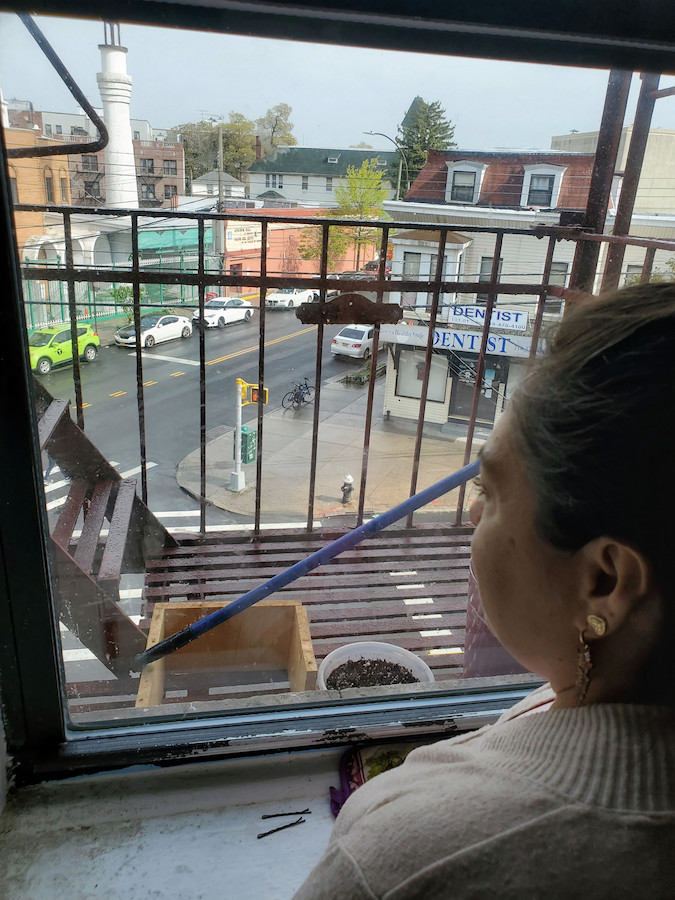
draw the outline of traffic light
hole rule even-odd
[[[247,402],[254,403],[258,403],[260,398],[261,392],[263,396],[263,403],[267,405],[268,399],[268,389],[266,388],[261,389],[256,385],[250,385],[250,398]]]

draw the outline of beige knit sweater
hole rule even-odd
[[[579,709],[547,711],[522,715],[548,698],[543,687],[508,712],[493,726],[413,751],[401,767],[381,775],[358,790],[341,810],[326,853],[295,896],[295,900],[435,900],[440,897],[455,900],[563,900],[605,900],[673,900],[675,896],[675,712],[663,708],[603,703]]]

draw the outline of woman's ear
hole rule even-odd
[[[606,633],[610,635],[618,630],[632,614],[655,589],[655,585],[651,565],[641,552],[624,543],[603,536],[589,542],[579,551],[582,570],[582,604],[579,613],[579,621],[575,623],[581,632],[587,629],[586,617],[590,614],[600,616],[606,621]]]

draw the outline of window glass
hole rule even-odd
[[[467,518],[456,490],[415,517],[415,533],[404,547],[397,529],[285,589],[189,647],[140,672],[135,659],[146,646],[242,596],[302,559],[325,539],[407,500],[414,472],[421,490],[463,465],[471,408],[481,423],[468,454],[473,460],[526,367],[540,293],[499,295],[489,329],[490,347],[479,377],[485,306],[446,288],[435,330],[429,331],[429,281],[435,274],[440,227],[449,226],[443,278],[487,282],[492,271],[496,221],[506,230],[498,264],[517,285],[540,285],[548,243],[532,234],[532,226],[556,217],[520,209],[523,179],[499,186],[487,170],[482,185],[487,198],[462,216],[448,204],[447,157],[469,161],[471,142],[485,158],[497,146],[540,146],[548,154],[554,126],[531,101],[539,72],[562,102],[582,77],[600,123],[608,73],[531,69],[501,62],[510,79],[490,78],[491,92],[474,92],[480,60],[433,58],[435,83],[456,85],[445,113],[456,124],[457,150],[429,152],[431,175],[418,155],[401,168],[401,204],[394,201],[400,156],[386,138],[347,133],[404,121],[408,92],[428,55],[296,44],[303,93],[292,92],[296,76],[280,65],[282,46],[269,37],[255,45],[256,70],[292,102],[285,135],[264,134],[265,102],[239,84],[241,118],[226,136],[224,155],[227,174],[248,183],[249,198],[235,195],[226,230],[213,221],[213,185],[198,181],[218,166],[217,129],[206,119],[222,100],[190,88],[211,85],[205,61],[231,59],[254,38],[164,30],[121,25],[132,89],[131,111],[154,128],[180,121],[208,127],[201,157],[187,139],[164,151],[155,140],[137,144],[131,183],[143,208],[137,220],[139,244],[133,248],[131,203],[103,212],[96,201],[72,219],[72,258],[85,279],[70,288],[65,272],[65,230],[56,213],[15,219],[30,347],[48,343],[47,327],[63,328],[58,342],[70,342],[70,302],[79,333],[104,350],[54,373],[33,370],[36,395],[45,390],[72,409],[49,448],[63,474],[45,480],[44,509],[54,581],[53,599],[69,724],[77,728],[141,725],[158,720],[251,712],[283,722],[290,708],[340,704],[345,699],[315,688],[317,668],[334,648],[374,640],[409,650],[434,672],[434,685],[412,691],[413,699],[463,686],[468,673],[469,531],[449,532]],[[330,352],[333,339],[362,343],[374,338],[369,302],[380,299],[360,280],[367,303],[350,312],[348,322],[301,323],[294,313],[309,292],[339,298],[340,274],[353,275],[382,253],[388,254],[384,300],[406,307],[402,322],[380,328],[377,359]],[[359,156],[380,162],[386,196],[365,227],[353,225],[363,209],[327,231],[327,254],[322,246],[320,210],[334,211],[350,184],[345,161]],[[69,162],[74,202],[112,199],[113,174],[100,156],[79,151]],[[356,57],[373,71],[388,71],[395,84],[386,98],[379,79],[361,79],[358,93],[346,87],[347,115],[324,103],[338,71],[346,78]],[[12,166],[14,200],[42,190],[53,203],[52,177],[34,159],[29,170]],[[178,193],[140,153],[152,148],[164,177],[185,171],[195,193],[186,209],[157,208]],[[472,204],[483,168],[453,171],[449,200]],[[53,21],[72,30],[72,47],[96,51],[101,23]],[[566,283],[574,256],[574,241],[556,243],[551,285]],[[527,202],[547,209],[554,187],[554,175],[531,175]],[[358,701],[408,699],[405,686],[367,686]],[[536,132],[527,117],[495,116],[494,105],[535,109]],[[190,334],[184,323],[159,337],[153,327],[198,320],[204,308],[213,314]],[[116,549],[111,518],[119,502],[116,524],[126,515],[129,531]],[[277,285],[289,301],[265,312],[263,298]],[[353,143],[326,174],[328,152],[339,141]],[[306,376],[308,388],[301,405],[285,399]],[[246,391],[264,386],[270,395],[259,407]],[[371,113],[367,122],[356,122],[354,96]],[[143,347],[130,347],[139,310]],[[86,446],[67,429],[81,417]],[[323,86],[320,102],[313,102],[311,71]],[[79,483],[83,460],[99,480]],[[27,77],[37,60],[28,55],[19,76]],[[428,405],[416,439],[425,383]],[[217,315],[224,306],[243,312],[238,318]],[[98,519],[102,530],[92,538],[84,528]],[[3,87],[13,70],[0,60]],[[448,322],[450,302],[464,311]],[[280,160],[297,151],[296,169]],[[147,60],[151,45],[166,51]],[[256,163],[256,132],[263,157]],[[427,368],[428,341],[436,342]]]
[[[54,197],[53,180],[52,176],[45,176],[45,185],[46,203],[54,203]]]

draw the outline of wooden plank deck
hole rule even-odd
[[[318,663],[333,649],[349,642],[380,640],[396,644],[421,656],[432,669],[437,680],[459,678],[463,673],[468,573],[471,529],[437,525],[422,525],[409,529],[390,527],[286,586],[273,597],[299,600],[307,611],[314,652]],[[148,631],[155,602],[232,601],[340,536],[343,532],[307,534],[270,531],[255,539],[248,533],[210,533],[204,536],[184,535],[178,545],[147,559],[142,629]],[[203,672],[196,676],[173,675],[167,683],[166,703],[206,700],[236,699],[288,691],[283,673],[260,673],[253,679],[249,673]],[[133,704],[135,682],[124,686],[111,682],[69,685],[70,713],[115,710],[118,714]]]
[[[424,657],[439,680],[462,674],[471,529],[436,525],[422,525],[409,530],[391,528],[366,540],[280,590],[277,596],[301,601],[308,613],[315,654],[319,662],[333,648],[352,641],[381,640],[395,643]],[[248,535],[215,534],[182,540],[180,546],[148,560],[145,593],[148,619],[156,602],[216,600],[231,601],[296,563],[340,535],[319,533],[311,536],[269,532],[254,540]]]

